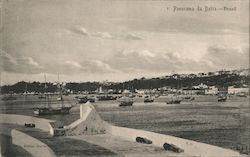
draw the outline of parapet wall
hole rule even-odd
[[[123,127],[111,126],[111,134],[130,141],[136,141],[136,137],[142,137],[151,140],[153,145],[160,147],[163,147],[164,142],[165,143],[172,144],[184,150],[185,154],[193,156],[202,157],[242,157],[239,153],[232,150],[226,149],[219,147],[207,144],[184,139],[172,136],[166,135],[161,134],[147,131],[128,128]]]
[[[12,144],[14,144],[20,146],[35,157],[55,157],[56,155],[54,153],[47,145],[40,141],[22,132],[18,131],[14,129],[12,129],[11,132]]]
[[[46,132],[49,132],[49,124],[50,122],[54,122],[53,120],[49,120],[40,118],[36,118],[36,117],[20,115],[8,114],[0,114],[0,123],[17,124],[22,126],[26,123],[33,123],[37,126],[35,127],[38,128]]]

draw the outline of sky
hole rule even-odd
[[[248,68],[249,64],[249,0],[226,0],[222,1],[204,0],[191,0],[187,1],[177,0],[94,0],[90,1],[84,0],[1,0],[1,10],[0,46],[1,56],[1,84],[11,84],[21,80],[30,81],[44,81],[44,73],[49,81],[57,81],[57,75],[60,74],[60,80],[69,82],[100,81],[121,81],[144,77],[155,77],[167,75],[174,73],[192,73],[214,71],[224,69]],[[225,10],[209,11],[205,12],[205,6],[212,8],[237,7],[232,11]],[[204,11],[187,11],[183,10],[174,11],[173,7],[182,8],[196,8],[200,6]]]

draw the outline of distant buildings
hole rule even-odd
[[[208,86],[205,84],[201,83],[201,84],[197,86],[193,86],[194,89],[208,89]]]
[[[205,95],[214,95],[218,94],[218,88],[215,87],[215,86],[211,86],[206,89],[205,90]]]
[[[218,94],[218,88],[217,88],[214,86],[209,86],[205,84],[201,83],[200,85],[194,86],[190,88],[183,88],[181,93],[189,95],[214,95]]]
[[[230,87],[228,87],[228,94],[237,94],[242,93],[249,94],[249,88],[235,88],[232,86]]]

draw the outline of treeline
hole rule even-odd
[[[2,94],[11,93],[25,93],[25,92],[29,93],[33,92],[40,93],[49,92],[53,93],[57,91],[58,91],[57,85],[55,85],[52,83],[47,83],[33,82],[26,82],[22,81],[12,85],[6,85],[1,87],[1,90]]]
[[[248,74],[247,76],[235,74],[223,74],[211,76],[200,77],[196,76],[192,77],[182,77],[181,75],[175,74],[175,75],[158,78],[154,78],[148,79],[144,78],[131,80],[129,81],[117,83],[86,82],[80,83],[76,83],[72,82],[66,83],[63,88],[64,92],[69,91],[77,92],[80,91],[86,91],[91,92],[95,91],[99,88],[102,87],[103,90],[107,90],[111,89],[115,91],[121,91],[127,89],[127,90],[144,89],[154,89],[164,87],[168,87],[177,89],[186,88],[190,88],[193,86],[198,85],[202,83],[211,86],[215,86],[221,88],[226,88],[229,86],[242,87],[245,85],[249,85],[250,76]],[[30,82],[32,83],[22,81],[12,85],[1,86],[1,90],[2,94],[11,93],[24,93],[25,91],[30,93],[33,92],[39,93],[50,92],[54,93],[54,92],[58,91],[58,86],[53,83],[46,83],[46,89],[45,87],[45,83],[35,82]]]
[[[168,87],[177,89],[186,88],[190,88],[194,86],[198,85],[202,83],[207,85],[210,86],[215,86],[221,88],[226,88],[230,86],[239,87],[243,87],[243,85],[249,85],[250,76],[242,76],[235,74],[222,74],[220,75],[211,76],[203,77],[191,77],[193,78],[187,77],[177,77],[155,78],[147,79],[143,78],[139,79],[135,79],[130,81],[122,82],[124,83],[113,84],[108,87],[109,88],[117,90],[122,89],[131,89],[129,90],[138,89],[152,89],[164,87]]]

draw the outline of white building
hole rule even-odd
[[[244,93],[248,94],[249,92],[249,88],[235,88],[231,86],[232,87],[228,87],[228,94],[233,94]]]
[[[193,86],[194,89],[208,89],[208,86],[205,84],[201,83],[201,84],[197,86]]]
[[[124,94],[131,94],[131,91],[126,89],[121,93]]]
[[[146,93],[145,92],[144,90],[137,90],[136,88],[135,92],[142,95]]]
[[[215,87],[215,86],[211,86],[206,89],[205,90],[205,94],[208,95],[216,95],[218,92],[218,88]]]

